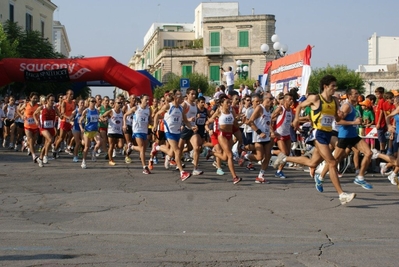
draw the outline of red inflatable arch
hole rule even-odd
[[[70,59],[35,59],[13,58],[7,58],[0,61],[0,87],[8,84],[12,82],[23,82],[27,81],[46,82],[78,82],[104,80],[126,91],[130,94],[140,95],[147,94],[152,100],[152,92],[150,80],[145,76],[137,72],[118,62],[113,57],[94,57],[92,58]]]

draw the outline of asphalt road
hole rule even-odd
[[[135,153],[132,164],[124,164],[122,155],[116,158],[117,165],[112,167],[103,159],[93,162],[88,162],[86,171],[80,168],[80,163],[73,163],[71,156],[62,154],[60,158],[39,169],[25,153],[9,151],[0,147],[0,266],[396,266],[399,259],[399,207],[398,188],[379,175],[367,175],[366,179],[374,185],[374,189],[368,191],[353,183],[353,174],[346,174],[341,180],[344,191],[357,193],[357,198],[345,206],[341,206],[337,195],[328,179],[325,184],[325,193],[318,193],[307,173],[301,170],[286,170],[287,179],[272,178],[274,171],[270,168],[267,174],[271,184],[254,184],[256,173],[240,168],[238,172],[244,179],[240,184],[233,185],[230,175],[218,176],[210,163],[201,158],[201,167],[206,173],[181,182],[177,171],[163,169],[163,160],[154,169],[152,175],[144,175]],[[193,167],[189,162],[187,169]]]

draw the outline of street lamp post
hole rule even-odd
[[[241,79],[242,71],[242,67],[241,69],[242,61],[240,60],[238,60],[237,59],[236,64],[238,67],[237,66],[237,71],[235,72],[237,72],[240,79]]]
[[[261,49],[266,58],[267,55],[274,55],[276,60],[277,59],[285,56],[288,50],[288,46],[286,44],[282,44],[278,35],[276,34],[275,34],[271,37],[271,41],[273,42],[273,50],[271,51],[268,44],[266,43],[262,44],[260,49]]]
[[[242,64],[243,64],[241,60],[237,60],[236,62],[237,68],[237,73],[240,79],[242,78],[246,79],[248,74],[249,69],[248,66],[243,66],[242,68]]]

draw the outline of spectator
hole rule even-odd
[[[228,68],[228,71],[225,71],[222,67],[221,70],[222,77],[225,76],[226,78],[227,89],[229,94],[231,94],[232,91],[234,91],[234,75],[235,75],[232,70],[232,68],[230,65]]]

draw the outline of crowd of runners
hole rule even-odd
[[[308,166],[318,191],[323,193],[323,182],[327,172],[339,196],[341,204],[346,204],[354,198],[356,194],[343,192],[340,183],[337,165],[350,151],[356,155],[354,161],[356,172],[354,183],[368,190],[374,188],[364,178],[372,158],[381,160],[381,170],[384,174],[391,170],[388,178],[391,183],[397,185],[398,164],[395,155],[398,149],[399,137],[399,98],[381,88],[376,89],[377,102],[374,94],[362,99],[356,89],[349,89],[343,97],[335,97],[337,88],[335,76],[328,75],[320,80],[320,93],[299,97],[297,88],[274,96],[269,91],[259,90],[259,85],[254,85],[254,94],[245,85],[236,91],[226,90],[222,84],[209,102],[194,89],[189,88],[184,96],[180,90],[168,91],[159,99],[152,99],[147,95],[125,97],[121,94],[114,99],[99,95],[85,99],[74,99],[74,91],[68,90],[65,95],[55,95],[40,96],[33,91],[25,101],[18,103],[14,97],[6,97],[0,111],[2,139],[2,147],[26,152],[39,167],[43,167],[49,160],[60,158],[60,152],[72,155],[74,161],[84,169],[90,167],[90,162],[104,157],[110,166],[132,163],[131,152],[137,151],[144,174],[151,174],[153,167],[163,159],[165,169],[176,168],[180,173],[180,179],[184,181],[193,175],[203,174],[199,167],[200,155],[212,160],[217,175],[224,175],[223,166],[227,166],[235,185],[241,181],[236,171],[237,166],[257,172],[256,183],[269,183],[265,174],[273,154],[277,156],[273,163],[275,178],[287,178],[283,171],[287,162]],[[314,149],[311,157],[293,154],[292,143],[297,141],[295,133],[302,123],[312,123],[314,131]],[[363,138],[364,127],[369,127],[375,123],[379,133],[377,145],[372,139]],[[124,162],[115,161],[116,153],[124,154]],[[185,168],[185,162],[191,162],[194,169]],[[255,170],[254,162],[260,163],[259,171]],[[324,161],[324,168],[315,169]],[[373,107],[376,102],[376,108],[374,117]]]

